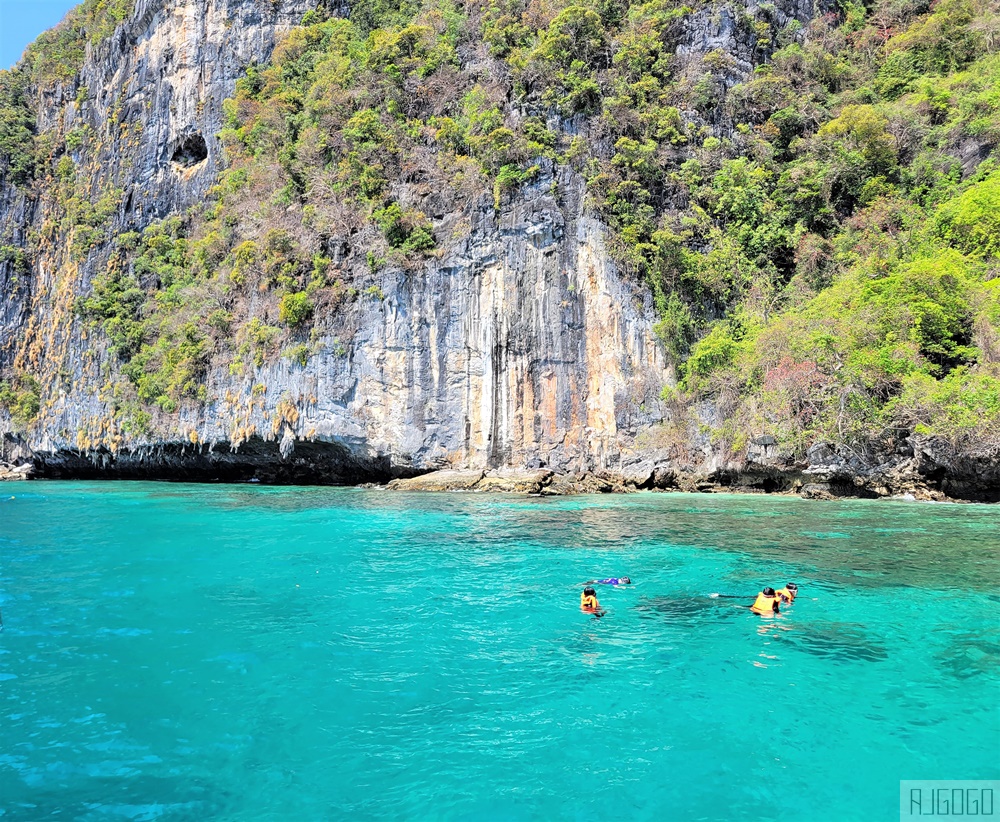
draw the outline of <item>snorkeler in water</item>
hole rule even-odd
[[[754,603],[750,606],[750,610],[762,616],[771,616],[779,613],[779,600],[773,588],[766,587],[758,594]]]
[[[622,577],[618,578],[611,578],[592,580],[582,583],[585,585],[601,584],[610,585],[630,585],[632,583],[629,577]]]
[[[796,583],[790,582],[783,588],[779,589],[775,592],[777,597],[782,605],[792,604],[798,592],[798,587]]]
[[[600,616],[604,613],[597,599],[595,588],[589,587],[585,587],[581,595],[580,606],[582,611]]]

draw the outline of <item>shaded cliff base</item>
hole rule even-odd
[[[548,469],[432,470],[402,464],[388,455],[362,456],[339,442],[298,441],[290,452],[278,442],[254,438],[233,449],[227,442],[212,445],[175,442],[118,450],[30,449],[22,440],[6,435],[0,445],[0,478],[101,479],[211,482],[254,482],[290,485],[384,485],[390,490],[500,492],[549,496],[588,493],[625,493],[640,490],[795,494],[808,499],[862,498],[896,498],[942,501],[1000,502],[1000,452],[968,453],[939,438],[911,436],[889,456],[877,461],[842,446],[821,443],[810,448],[805,462],[795,462],[774,452],[773,441],[756,440],[747,460],[708,470],[673,463],[665,457],[635,458],[619,469],[561,473]]]
[[[52,451],[30,450],[21,445],[19,453],[8,445],[8,461],[32,465],[34,478],[185,481],[190,482],[256,482],[281,485],[353,485],[368,482],[384,483],[401,476],[414,475],[415,470],[393,465],[388,456],[366,458],[337,443],[304,441],[296,443],[294,450],[283,455],[280,442],[254,438],[234,449],[227,441],[210,445],[173,442],[112,451],[101,447],[85,451],[63,448]]]

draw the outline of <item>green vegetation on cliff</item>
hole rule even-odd
[[[36,137],[36,98],[39,90],[48,90],[57,85],[72,83],[82,67],[88,44],[97,45],[111,35],[118,24],[128,18],[134,6],[134,0],[86,0],[70,11],[57,26],[45,32],[26,49],[21,61],[12,70],[0,70],[0,182],[7,181],[22,187],[33,179],[37,165],[50,158],[53,147],[47,139]],[[87,90],[79,86],[76,90],[77,96],[84,96]]]
[[[710,400],[720,412],[711,434],[722,447],[739,451],[749,438],[767,433],[798,454],[818,438],[859,443],[921,431],[965,439],[969,447],[989,447],[1000,419],[1000,168],[992,156],[1000,139],[1000,15],[984,0],[846,2],[804,25],[768,2],[750,11],[675,0],[606,0],[588,7],[561,0],[416,0],[406,3],[360,0],[346,20],[313,11],[276,48],[268,65],[250,67],[225,109],[226,168],[204,207],[117,238],[105,272],[77,308],[106,333],[141,402],[169,410],[208,398],[204,377],[214,356],[239,374],[281,354],[305,365],[321,332],[331,332],[351,302],[381,296],[375,274],[386,266],[415,271],[468,230],[471,213],[486,203],[499,210],[548,165],[571,168],[586,185],[589,206],[607,224],[607,246],[620,271],[651,288],[660,317],[657,332],[678,368],[679,384],[666,392],[678,408]],[[40,154],[19,149],[34,140],[27,102],[29,83],[64,81],[80,45],[71,37],[40,42],[20,73],[0,73],[0,152],[14,181],[30,179]],[[738,48],[695,54],[677,48],[691,32],[727,27]],[[75,221],[83,254],[104,242],[100,228],[83,212]],[[127,4],[87,2],[82,8],[119,20]]]
[[[27,374],[20,374],[12,380],[0,382],[0,407],[9,413],[15,424],[22,428],[28,426],[36,417],[40,408],[40,386],[38,380]]]
[[[788,46],[757,72],[739,99],[757,101],[745,116],[754,136],[751,154],[702,168],[689,189],[694,220],[671,228],[682,244],[671,271],[684,283],[722,282],[731,290],[723,316],[714,321],[681,368],[681,390],[691,397],[713,397],[725,417],[714,434],[738,451],[752,435],[773,434],[790,450],[800,452],[818,438],[852,442],[888,441],[914,430],[962,439],[969,448],[996,448],[1000,406],[1000,290],[998,250],[1000,168],[991,156],[1000,135],[1000,56],[994,53],[999,18],[985,6],[963,0],[945,0],[928,9],[879,4],[865,17],[851,18],[802,47]],[[836,83],[813,76],[805,57],[818,43],[839,60]],[[725,280],[726,271],[750,272],[743,284]],[[769,100],[763,89],[773,82],[783,93]],[[708,254],[691,254],[690,246],[711,248]],[[798,123],[789,139],[788,122]]]

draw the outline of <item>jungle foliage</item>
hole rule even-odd
[[[712,159],[723,146],[713,145],[688,184],[690,213],[660,228],[669,234],[667,277],[687,294],[706,294],[723,308],[715,318],[692,307],[697,325],[708,327],[680,367],[680,392],[690,398],[712,398],[723,412],[714,436],[738,451],[752,435],[772,434],[794,454],[821,438],[851,443],[892,442],[914,431],[962,440],[967,448],[992,450],[1000,446],[1000,287],[997,244],[1000,168],[992,157],[1000,131],[1000,58],[996,53],[1000,19],[988,5],[962,0],[943,0],[929,7],[884,3],[837,26],[816,22],[804,44],[788,44],[728,96],[742,108],[748,150],[741,157]],[[763,89],[776,81],[779,96],[769,100]]]

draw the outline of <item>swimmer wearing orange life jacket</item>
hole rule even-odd
[[[596,613],[600,611],[600,606],[596,596],[595,588],[590,587],[585,587],[581,595],[580,607],[582,611],[589,613]]]
[[[774,589],[769,587],[765,587],[750,608],[751,611],[763,616],[771,616],[779,613],[779,599]]]
[[[797,595],[798,587],[795,582],[786,583],[784,588],[778,589],[775,593],[781,604],[784,605],[791,604]]]

